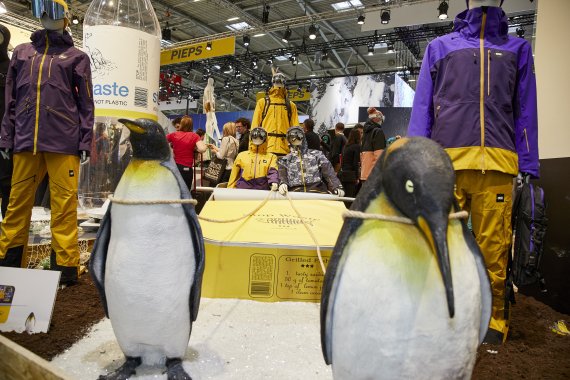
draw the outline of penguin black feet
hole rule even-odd
[[[100,375],[98,380],[127,380],[128,378],[136,373],[136,369],[142,362],[141,357],[126,357],[125,363],[115,371],[107,375]]]
[[[189,374],[185,372],[182,364],[182,360],[179,358],[172,358],[166,360],[167,374],[167,380],[192,380]]]

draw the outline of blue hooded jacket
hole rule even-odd
[[[423,136],[431,138],[441,144],[452,158],[455,170],[471,169],[484,171],[494,170],[515,175],[520,171],[530,174],[537,179],[539,175],[536,84],[533,58],[530,44],[525,39],[508,36],[507,16],[500,7],[477,7],[460,13],[455,20],[453,32],[434,40],[427,46],[421,68],[407,136]]]

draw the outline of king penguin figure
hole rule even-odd
[[[202,233],[193,206],[182,201],[192,197],[171,157],[170,149],[161,126],[150,119],[118,120],[129,129],[133,156],[116,189],[113,203],[109,207],[101,223],[90,261],[90,272],[99,291],[105,311],[110,320],[119,345],[126,357],[126,362],[114,372],[99,379],[125,379],[136,373],[136,367],[143,363],[149,365],[166,364],[168,379],[191,379],[183,369],[182,360],[188,345],[192,323],[196,319],[200,302],[201,284],[204,268],[204,250]],[[160,200],[175,201],[170,204],[160,203]]]
[[[474,239],[464,221],[448,217],[459,208],[454,200],[454,173],[450,158],[437,143],[425,138],[398,139],[380,157],[350,210],[383,215],[381,219],[363,219],[361,215],[349,215],[342,228],[326,272],[321,301],[321,334],[323,354],[327,364],[332,364],[334,379],[470,379],[478,347],[487,331],[491,307],[491,295],[489,281],[482,256]],[[405,219],[411,220],[411,224],[402,223]]]

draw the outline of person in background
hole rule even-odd
[[[173,150],[174,160],[178,168],[183,179],[189,190],[192,190],[193,173],[194,155],[195,149],[199,152],[203,152],[207,150],[207,147],[197,134],[193,132],[193,122],[192,118],[188,116],[182,117],[177,132],[169,133],[166,137]]]
[[[367,111],[369,119],[364,125],[364,132],[362,138],[361,169],[361,174],[360,181],[366,181],[380,155],[386,147],[386,138],[381,126],[385,119],[383,113],[371,106]]]
[[[212,144],[209,144],[208,147],[215,153],[217,158],[222,159],[227,159],[226,169],[222,177],[221,182],[228,182],[230,177],[232,168],[236,157],[238,152],[239,143],[235,136],[236,134],[236,127],[234,122],[229,122],[224,124],[223,129],[221,143],[219,148]]]
[[[260,190],[268,190],[277,191],[279,180],[277,166],[277,156],[267,152],[267,133],[263,128],[259,127],[251,130],[250,137],[250,142],[248,151],[239,153],[235,160],[227,187],[232,188]]]
[[[305,137],[307,141],[308,149],[322,150],[321,149],[321,144],[320,139],[318,134],[314,132],[314,128],[315,122],[311,119],[306,119],[303,123],[304,133],[305,131]]]
[[[181,124],[182,117],[178,117],[172,120],[172,125],[177,132],[180,128],[180,124]]]
[[[342,158],[342,152],[347,141],[347,139],[343,132],[345,127],[343,123],[340,122],[335,125],[335,135],[332,142],[331,147],[330,160],[333,166],[336,174],[340,170]]]
[[[331,143],[330,135],[326,132],[321,136],[320,143],[321,149],[320,149],[328,160],[330,161]]]
[[[197,167],[201,166],[206,166],[209,161],[203,161],[203,153],[196,150],[194,152],[194,166]],[[198,128],[195,133],[199,136],[201,141],[205,142],[205,136],[206,134],[204,129],[200,128]],[[205,145],[207,145],[206,142]]]
[[[243,117],[236,120],[235,124],[237,133],[239,133],[239,144],[238,153],[240,153],[248,150],[250,142],[249,134],[251,125],[250,121],[246,118]]]
[[[361,129],[354,127],[350,132],[349,137],[342,154],[342,164],[338,176],[342,184],[345,191],[345,195],[348,197],[356,197],[360,175]]]

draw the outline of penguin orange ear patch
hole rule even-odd
[[[118,121],[125,125],[131,132],[139,134],[145,134],[146,132],[146,130],[133,122],[131,120],[125,119],[119,119]]]
[[[386,150],[384,155],[384,159],[383,163],[385,163],[387,159],[387,158],[390,154],[391,153],[405,145],[407,142],[408,144],[409,138],[400,138],[393,142]]]

